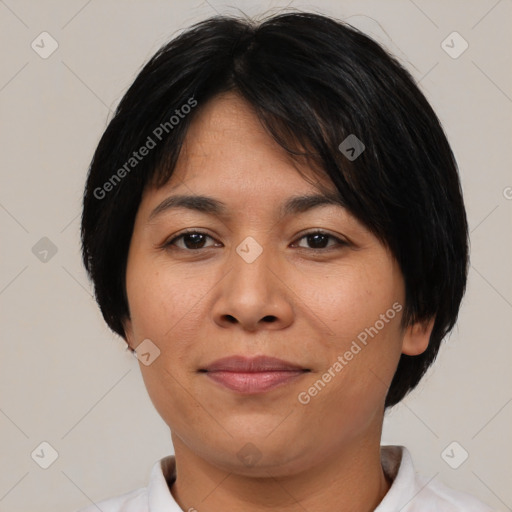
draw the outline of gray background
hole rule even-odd
[[[512,380],[511,376],[512,298],[512,217],[511,133],[512,117],[511,35],[512,1],[396,0],[319,1],[314,3],[258,1],[210,2],[90,0],[56,1],[0,0],[0,29],[2,64],[0,71],[1,160],[0,219],[2,234],[0,288],[1,323],[0,396],[0,511],[68,512],[97,500],[145,486],[152,463],[172,451],[169,432],[147,397],[136,360],[124,350],[124,342],[106,330],[79,259],[79,230],[81,196],[89,160],[112,111],[144,62],[178,30],[217,12],[232,13],[240,9],[249,14],[291,7],[313,10],[345,19],[367,32],[393,51],[412,73],[443,122],[460,167],[471,232],[472,260],[468,290],[457,327],[442,350],[435,366],[415,392],[386,416],[383,443],[404,444],[411,450],[417,469],[428,478],[441,479],[450,486],[471,492],[499,510],[512,510],[511,466]],[[51,462],[51,449],[40,443],[48,442],[59,456],[46,470],[39,466]],[[470,457],[456,469],[450,468],[464,455],[464,449]],[[50,56],[53,41],[59,46]]]

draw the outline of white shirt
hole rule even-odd
[[[410,452],[404,446],[381,446],[381,461],[384,472],[393,483],[387,493],[374,512],[493,512],[492,509],[467,493],[456,491],[433,479],[429,481],[415,473]],[[155,463],[152,469],[148,486],[107,500],[102,501],[82,509],[77,512],[98,512],[98,508],[103,512],[183,512],[170,492],[167,482],[173,482],[175,478],[175,456],[168,456]]]

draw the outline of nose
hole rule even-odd
[[[274,253],[269,248],[264,248],[260,255],[254,261],[246,260],[235,251],[227,264],[227,276],[221,281],[219,290],[213,309],[214,320],[219,326],[226,328],[235,325],[246,331],[256,331],[262,329],[273,330],[282,329],[292,324],[294,311],[292,301],[293,293],[290,287],[291,283],[286,283],[286,272],[279,263]]]

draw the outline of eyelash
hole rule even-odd
[[[312,235],[323,235],[335,241],[338,247],[334,246],[323,248],[317,248],[299,247],[299,249],[304,249],[314,251],[316,252],[321,251],[325,252],[334,249],[344,247],[349,245],[349,243],[327,232],[320,230],[316,230],[304,234],[297,240],[299,241]],[[172,249],[176,248],[186,252],[199,252],[200,250],[213,248],[212,246],[203,248],[193,249],[183,248],[175,246],[175,242],[187,235],[196,234],[205,236],[214,240],[212,236],[204,232],[195,230],[191,230],[182,233],[174,237],[162,245],[162,248],[168,249]]]

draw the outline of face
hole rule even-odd
[[[403,277],[393,257],[369,230],[338,204],[289,203],[292,198],[321,194],[312,172],[298,167],[265,131],[245,101],[231,93],[217,97],[206,105],[191,125],[174,174],[166,186],[146,190],[138,211],[129,252],[126,279],[130,318],[125,324],[128,343],[134,348],[146,339],[161,352],[140,359],[140,368],[151,400],[173,434],[173,442],[226,470],[255,475],[272,468],[273,474],[289,474],[313,465],[342,450],[380,436],[385,395],[402,352],[412,355],[424,350],[429,333],[419,334],[415,328],[401,329],[400,322],[405,298]],[[241,368],[211,364],[229,356],[278,358],[288,365]],[[207,196],[212,202],[180,204],[167,200],[181,196]],[[322,182],[323,188],[335,192],[334,186]]]

